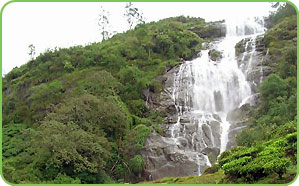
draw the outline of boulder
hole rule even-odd
[[[236,128],[231,127],[229,131],[228,138],[232,140],[229,140],[226,147],[227,151],[228,150],[232,148],[232,147],[237,145],[235,139],[237,135],[241,133],[243,129],[247,128],[249,126],[244,125],[243,126],[235,127]]]
[[[204,166],[206,166],[206,163],[201,163],[202,166],[198,165],[196,158],[191,158],[197,155],[195,154],[187,154],[191,152],[185,151],[188,143],[188,140],[182,137],[178,138],[177,142],[174,142],[172,139],[164,137],[160,135],[155,132],[152,132],[146,143],[146,147],[143,151],[142,154],[145,161],[145,174],[147,179],[150,180],[159,179],[165,177],[187,176],[192,175],[197,175],[199,174],[198,170],[203,169]],[[183,147],[185,148],[180,148],[180,146]]]
[[[206,155],[210,154],[208,153],[212,153],[217,157],[219,155],[220,151],[220,149],[216,147],[210,148],[211,147],[207,147],[205,148],[200,152]]]

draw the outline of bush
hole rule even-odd
[[[134,158],[130,159],[129,164],[130,167],[134,174],[138,174],[141,173],[142,169],[143,171],[143,159],[141,155],[136,155]]]
[[[221,52],[215,49],[213,49],[208,52],[208,53],[210,57],[210,58],[212,61],[216,61],[220,59],[222,56],[221,57]]]
[[[296,132],[286,135],[286,140],[287,138],[288,143],[296,143],[297,141],[297,132]]]
[[[269,17],[269,20],[268,27],[270,27],[276,24],[284,18],[287,17],[294,15],[296,15],[297,14],[295,8],[291,5],[287,3],[284,5],[279,7],[277,11],[276,12],[272,12]]]
[[[140,100],[132,100],[128,101],[128,106],[131,113],[140,117],[143,117],[145,112],[148,110],[146,105],[145,105],[144,101],[139,99]]]
[[[80,184],[81,182],[79,178],[75,178],[75,179],[71,177],[61,173],[59,173],[53,181],[48,181],[44,183],[49,184]]]
[[[231,150],[221,154],[219,158],[219,163],[225,174],[229,176],[234,178],[238,178],[242,177],[249,181],[256,180],[273,173],[278,174],[280,178],[286,171],[291,162],[289,158],[284,157],[285,155],[284,151],[287,147],[287,141],[284,139],[277,139],[259,144],[254,146],[250,148],[242,148],[236,147]]]
[[[274,74],[271,74],[271,75],[267,77],[267,79],[262,82],[259,87],[259,91],[264,99],[268,101],[272,99],[274,99],[278,97],[286,97],[288,94],[287,90],[288,86],[283,79],[281,79],[278,75]]]
[[[150,129],[146,126],[142,124],[138,125],[136,127],[129,131],[128,132],[122,145],[122,151],[125,156],[129,159],[133,158],[133,157],[141,151],[144,147],[146,140],[148,137],[150,133]]]
[[[236,139],[237,145],[242,146],[250,147],[256,143],[254,142],[260,141],[264,139],[265,139],[265,132],[266,132],[264,127],[256,127],[258,128],[246,129],[242,130],[242,131],[238,136],[237,134]]]

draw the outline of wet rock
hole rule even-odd
[[[247,121],[249,118],[252,112],[253,108],[249,103],[243,105],[239,108],[237,108],[229,112],[227,116],[227,121],[231,122],[232,123],[242,123],[242,121]]]
[[[211,127],[214,140],[214,144],[215,146],[220,147],[221,142],[220,141],[221,135],[220,137],[221,131],[221,129],[220,122],[216,121],[212,121],[210,124]]]
[[[186,130],[191,131],[197,131],[197,125],[191,123],[187,123],[185,126]]]
[[[261,36],[257,36],[255,40],[247,38],[237,43],[235,47],[238,64],[241,69],[246,76],[246,80],[251,83],[251,89],[253,92],[257,92],[257,88],[260,83],[271,73],[272,73],[273,69],[269,64],[269,56],[267,56],[266,48],[264,42],[263,35],[259,35]],[[255,51],[252,51],[254,47]]]
[[[227,116],[227,120],[231,123],[231,125],[229,129],[228,138],[229,139],[227,144],[226,148],[228,151],[231,147],[236,146],[236,142],[235,140],[236,136],[242,132],[242,130],[248,127],[248,123],[253,110],[256,107],[249,105],[251,104],[245,104],[238,108],[234,109],[233,111],[229,112]]]
[[[232,147],[237,145],[235,139],[237,135],[241,133],[243,129],[247,128],[249,126],[244,125],[243,126],[235,127],[236,128],[231,127],[228,135],[228,138],[232,140],[229,140],[226,147],[227,151],[228,150],[232,148]]]
[[[261,83],[264,78],[270,74],[273,70],[273,68],[268,66],[264,66],[258,65],[260,66],[255,66],[251,68],[253,69],[248,70],[246,79],[250,82],[253,82],[255,86],[255,91],[253,92],[256,92],[256,87]]]
[[[161,156],[148,156],[147,159],[147,167],[150,168],[154,169],[156,167],[161,167],[166,164],[168,163],[168,161],[165,157]]]
[[[212,131],[210,130],[210,126],[209,126],[205,124],[203,126],[202,124],[203,135],[203,137],[202,135],[204,141],[205,141],[208,146],[212,146],[214,145],[213,142],[214,136],[212,135]]]
[[[195,159],[189,158],[186,154],[185,149],[187,145],[188,140],[182,137],[178,138],[178,143],[174,143],[173,141],[158,134],[153,131],[150,136],[146,143],[146,149],[142,152],[145,162],[145,174],[148,179],[159,179],[165,177],[183,176],[194,175],[198,175],[198,165]]]
[[[208,153],[212,153],[217,157],[219,155],[220,151],[220,149],[216,147],[210,148],[211,147],[207,147],[205,148],[200,152],[206,155],[210,154]]]
[[[179,65],[175,65],[164,74],[163,76],[159,77],[161,81],[163,84],[163,92],[162,90],[161,94],[155,94],[151,93],[150,98],[151,96],[151,102],[148,103],[148,106],[153,109],[160,113],[163,117],[168,117],[170,112],[172,116],[173,115],[176,114],[176,111],[172,97],[173,86],[174,76],[176,75],[174,75],[178,70]],[[146,93],[145,91],[145,97],[149,97]]]
[[[171,105],[166,106],[166,108],[165,109],[168,114],[172,114],[170,115],[176,114],[177,111],[176,110],[175,105],[168,103]]]
[[[215,114],[213,114],[213,118],[219,121],[220,123],[221,121],[221,119],[219,115]]]
[[[181,117],[180,120],[181,123],[190,123],[190,118],[187,114],[187,116],[185,115]]]
[[[220,132],[220,122],[216,120],[217,121],[212,121],[211,120],[210,125],[212,129],[213,134],[214,132],[219,134]]]
[[[242,114],[240,109],[236,109],[234,110],[229,112],[226,119],[228,120],[226,121],[232,122],[237,121],[241,119],[241,114]]]
[[[166,117],[165,121],[167,125],[168,124],[173,124],[177,123],[178,117],[177,115],[174,115]]]
[[[184,138],[180,137],[179,139],[178,137],[178,142],[179,142],[181,147],[186,148],[188,144],[188,140]]]
[[[242,40],[236,44],[235,49],[235,53],[236,55],[240,55],[240,54],[245,52],[245,49],[244,40]]]
[[[211,174],[215,173],[220,169],[218,168],[212,167],[208,167],[204,170],[204,174]]]
[[[182,162],[175,164],[168,162],[164,164],[157,169],[152,170],[147,172],[146,173],[151,180],[160,179],[160,178],[169,177],[189,176],[192,175],[198,175],[197,165],[194,163],[190,161],[185,161],[187,162]]]

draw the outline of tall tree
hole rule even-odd
[[[129,3],[126,3],[125,9],[125,13],[124,15],[128,24],[130,30],[134,28],[136,25],[141,23],[141,24],[145,23],[145,18],[144,20],[143,14],[138,8],[134,7],[132,3],[131,2],[127,2]]]
[[[99,27],[102,38],[102,41],[107,40],[111,34],[109,31],[109,12],[104,9],[102,5],[100,8],[100,12],[98,22]]]
[[[28,54],[29,54],[31,60],[33,60],[35,55],[35,46],[32,44],[31,44],[28,46],[29,50]]]
[[[271,27],[280,21],[282,18],[287,17],[294,15],[296,15],[296,11],[294,7],[290,4],[281,2],[274,3],[273,1],[272,5],[271,5],[273,10],[270,13],[268,23],[268,27]]]

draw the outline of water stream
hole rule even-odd
[[[226,28],[227,32],[226,37],[212,43],[210,48],[206,50],[202,50],[200,56],[194,60],[183,63],[175,75],[172,96],[177,113],[177,122],[169,128],[170,138],[179,146],[183,138],[188,142],[183,153],[198,164],[198,174],[201,174],[200,166],[211,166],[207,153],[200,153],[208,149],[219,149],[221,153],[226,150],[228,141],[228,135],[231,124],[227,120],[227,114],[232,110],[249,101],[252,93],[249,82],[245,80],[247,73],[251,66],[252,56],[255,50],[255,45],[256,35],[264,32],[264,26],[251,19],[237,20],[239,21],[226,20]],[[252,49],[245,52],[242,61],[246,57],[250,58],[248,64],[240,69],[235,56],[235,44],[246,37],[251,37],[245,45],[247,49],[250,41]],[[210,49],[215,49],[221,52],[221,59],[214,61],[210,60],[209,53]]]

